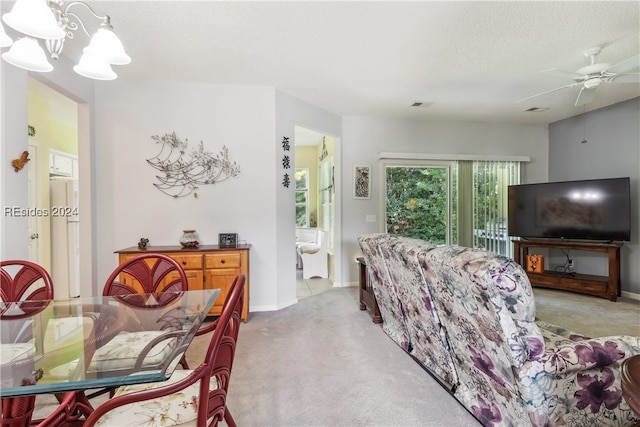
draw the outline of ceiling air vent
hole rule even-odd
[[[433,103],[415,102],[412,105],[411,103],[411,107],[421,107],[425,108],[430,106],[434,104]]]
[[[533,107],[526,110],[524,111],[527,112],[541,112],[549,110],[549,108],[537,107]]]

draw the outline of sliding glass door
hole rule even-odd
[[[473,216],[474,220],[473,241],[473,247],[483,248],[501,254],[510,256],[513,252],[513,246],[508,238],[507,229],[508,205],[508,185],[520,184],[520,162],[492,161],[483,161],[481,162],[473,162]]]
[[[414,163],[405,161],[401,163],[383,162],[385,182],[385,208],[384,215],[387,233],[421,239],[437,244],[451,243],[451,233],[456,230],[452,223],[452,205],[451,201],[452,189],[452,164],[427,164],[419,162]]]
[[[507,187],[520,182],[520,161],[437,161],[381,160],[381,167],[383,179],[385,232],[397,235],[421,239],[436,244],[457,244],[462,246],[482,248],[505,255],[512,254],[512,247],[507,235]]]

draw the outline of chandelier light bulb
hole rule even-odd
[[[114,32],[110,29],[110,25],[106,26],[102,25],[92,37],[90,43],[82,52],[94,55],[98,55],[106,59],[110,64],[117,65],[125,65],[131,63],[131,58],[126,54],[122,43]]]
[[[97,80],[113,80],[117,78],[117,74],[112,70],[110,64],[102,56],[85,53],[81,57],[78,65],[73,68],[76,73],[85,77]]]
[[[28,37],[24,37],[17,40],[11,47],[9,51],[2,54],[2,58],[7,62],[17,67],[32,71],[41,72],[49,72],[53,70],[53,66],[48,61],[44,51],[35,39]]]
[[[3,21],[12,28],[26,35],[43,39],[60,39],[65,37],[65,33],[57,22],[53,12],[48,5],[46,0],[17,0],[11,11],[2,17]]]

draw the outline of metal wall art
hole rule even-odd
[[[151,137],[157,144],[161,144],[161,150],[155,157],[146,160],[152,167],[163,174],[155,176],[159,182],[153,185],[162,192],[175,198],[183,197],[192,194],[195,198],[199,197],[197,191],[200,185],[213,184],[238,176],[241,168],[236,163],[229,160],[227,147],[223,146],[219,154],[215,156],[204,149],[202,141],[188,154],[188,140],[180,140],[174,132],[159,136],[155,135]]]

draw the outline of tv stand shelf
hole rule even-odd
[[[542,273],[526,272],[528,276],[532,286],[565,290],[587,294],[609,299],[615,302],[620,294],[620,249],[623,243],[602,243],[544,240],[514,240],[514,260],[525,268],[527,256],[531,248],[539,248],[588,251],[608,254],[608,276],[599,276],[574,273],[561,273],[547,270]]]

